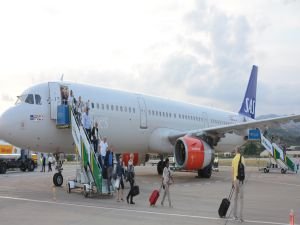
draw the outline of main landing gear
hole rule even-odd
[[[202,169],[198,170],[198,177],[206,178],[210,178],[212,174],[212,163],[210,163],[210,164]]]
[[[160,160],[157,164],[157,171],[159,175],[162,175],[163,174],[164,166],[165,168],[165,163],[163,155],[159,155],[160,159]]]

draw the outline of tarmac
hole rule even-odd
[[[166,201],[164,207],[160,205],[161,196],[155,207],[150,207],[148,199],[152,191],[160,187],[161,178],[157,175],[155,166],[140,166],[135,168],[136,174],[136,182],[140,187],[140,195],[134,198],[136,205],[127,205],[126,196],[130,184],[125,183],[124,202],[116,202],[116,196],[96,196],[92,198],[85,198],[79,190],[74,190],[69,194],[66,187],[66,180],[74,178],[77,165],[65,165],[63,172],[65,184],[61,187],[54,187],[52,181],[54,171],[42,173],[38,169],[34,172],[9,171],[5,174],[0,176],[0,225],[24,225],[41,224],[45,225],[76,224],[129,224],[133,225],[172,224],[198,224],[208,225],[219,224],[242,224],[232,219],[232,207],[228,209],[227,218],[219,218],[218,211],[222,198],[228,196],[231,188],[231,167],[220,167],[218,172],[214,172],[210,179],[203,179],[195,178],[196,174],[188,172],[174,172],[174,183],[170,189],[173,208],[169,208]],[[263,173],[259,172],[257,167],[247,168],[244,198],[244,224],[267,224],[274,225],[289,224],[289,213],[292,208],[295,214],[295,224],[300,224],[300,178],[299,174]]]

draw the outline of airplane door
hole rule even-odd
[[[136,97],[138,98],[138,102],[140,111],[140,128],[143,129],[147,129],[147,112],[146,105],[144,99],[140,96]]]
[[[48,82],[49,91],[50,109],[50,118],[53,119],[57,119],[57,107],[60,103],[61,105],[61,99],[60,84],[55,82]]]

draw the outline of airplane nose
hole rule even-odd
[[[0,116],[0,139],[7,141],[9,141],[9,139],[11,139],[12,132],[11,128],[12,128],[11,120],[11,116],[9,116],[12,110],[11,108],[7,110]]]

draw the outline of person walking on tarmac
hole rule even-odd
[[[234,188],[234,194],[235,198],[234,199],[233,212],[233,216],[235,220],[240,220],[238,221],[243,222],[243,216],[244,196],[244,190],[245,168],[245,164],[244,157],[242,156],[240,151],[241,151],[240,147],[236,147],[235,150],[236,154],[232,161],[232,184]],[[240,200],[240,204],[239,219],[237,216],[238,199]]]
[[[53,159],[51,155],[49,153],[48,160],[48,172],[50,172],[51,171],[52,173],[52,168],[51,164],[52,166],[53,160]]]
[[[113,172],[113,146],[110,146],[106,153],[105,160],[104,159],[104,164],[107,170],[107,182],[108,194],[112,193],[111,192],[110,188],[112,184],[111,183],[112,176]]]
[[[169,206],[171,209],[172,207],[170,195],[170,191],[169,189],[171,184],[174,183],[173,176],[172,178],[171,172],[169,166],[169,160],[170,159],[166,158],[165,163],[165,167],[163,171],[162,180],[162,184],[164,191],[163,200],[162,198],[161,204],[163,207],[164,203],[165,197],[168,196]]]
[[[46,158],[44,154],[42,154],[42,170],[39,172],[45,172],[46,160]]]
[[[130,154],[130,158],[128,162],[127,170],[128,174],[127,172],[127,178],[130,184],[130,189],[129,191],[126,200],[127,198],[127,202],[129,205],[129,197],[130,199],[130,204],[136,204],[133,201],[133,197],[134,197],[133,193],[133,189],[135,181],[134,179],[135,175],[133,161],[134,163],[134,154]]]
[[[116,168],[117,181],[118,179],[119,181],[119,186],[117,188],[118,192],[117,197],[117,202],[121,201],[120,200],[124,201],[123,196],[124,184],[124,180],[123,178],[125,174],[124,165],[123,158],[122,160],[122,155],[120,155],[119,158]]]

